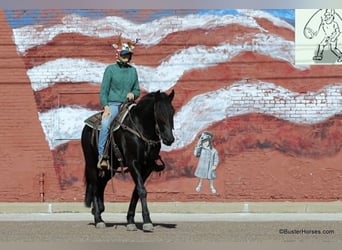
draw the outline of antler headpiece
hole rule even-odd
[[[131,41],[127,41],[123,42],[121,36],[122,35],[120,35],[117,43],[113,43],[112,46],[114,49],[116,53],[115,55],[117,59],[121,56],[125,55],[126,54],[133,54],[133,51],[139,39],[135,39],[137,40],[135,42]]]

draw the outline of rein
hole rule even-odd
[[[148,139],[134,126],[134,129],[126,125],[121,122],[119,122],[120,126],[124,129],[132,133],[143,140],[144,141],[149,145],[158,144],[160,143],[160,138],[157,142],[157,140],[152,140]],[[159,133],[159,128],[158,124],[156,124],[156,128],[158,136],[159,136],[160,132]],[[128,113],[129,117],[129,118],[133,125],[134,125],[130,112]]]

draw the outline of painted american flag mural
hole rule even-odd
[[[342,168],[340,163],[342,142],[342,73],[340,65],[295,65],[295,29],[294,10],[83,10],[63,10],[31,11],[7,11],[7,18],[12,21],[13,39],[18,53],[24,61],[35,97],[40,122],[48,144],[55,157],[56,173],[60,174],[62,189],[82,190],[82,156],[77,150],[84,119],[99,111],[98,92],[105,67],[114,61],[114,52],[110,46],[120,35],[125,39],[139,39],[132,63],[138,69],[142,93],[158,90],[169,92],[173,88],[176,93],[174,104],[176,108],[174,133],[177,141],[170,147],[163,146],[162,153],[168,167],[163,175],[152,177],[151,193],[156,200],[165,193],[172,194],[173,199],[188,200],[214,199],[218,200],[265,199],[338,199],[340,195]],[[218,194],[207,197],[194,192],[196,181],[193,175],[197,159],[192,155],[198,134],[205,130],[213,132],[215,146],[218,150],[221,161],[218,170]],[[327,191],[328,182],[332,187]],[[119,180],[125,183],[126,177]]]

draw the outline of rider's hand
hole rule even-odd
[[[126,98],[130,101],[133,101],[134,99],[134,94],[131,92],[129,92],[126,97],[128,97]]]
[[[110,109],[108,105],[107,104],[104,108],[104,111],[102,115],[102,119],[111,115],[111,113]]]

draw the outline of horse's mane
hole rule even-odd
[[[138,101],[137,105],[143,105],[143,106],[147,104],[147,103],[154,102],[155,100],[155,96],[158,94],[160,94],[160,91],[153,91],[155,92],[150,92],[145,95]]]
[[[160,91],[153,91],[155,92],[150,92],[145,95],[141,98],[141,101],[146,100],[148,100],[155,97],[157,94],[160,94]]]

